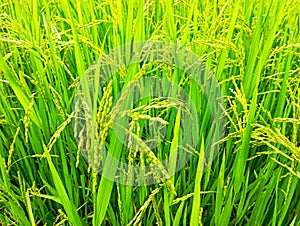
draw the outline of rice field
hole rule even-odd
[[[130,0],[126,1],[58,0],[0,0],[0,225],[192,225],[300,225],[300,12],[300,0],[217,0]]]

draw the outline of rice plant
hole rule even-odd
[[[218,1],[166,0],[92,1],[0,0],[0,221],[2,225],[228,225],[298,225],[300,221],[299,188],[300,162],[300,21],[299,0],[222,0]],[[201,69],[200,77],[192,76]],[[135,59],[135,53],[141,53],[140,58]],[[195,54],[190,59],[185,53]],[[107,72],[113,72],[110,77],[105,77]]]

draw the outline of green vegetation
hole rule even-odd
[[[0,221],[2,225],[189,225],[296,225],[300,220],[300,163],[300,19],[299,0],[224,0],[219,1],[177,0],[143,0],[115,1],[111,0],[95,1],[90,0],[58,1],[0,0]],[[225,102],[224,115],[227,120],[225,137],[218,141],[221,148],[213,160],[204,161],[205,149],[209,142],[212,125],[209,106],[205,96],[184,72],[166,65],[149,63],[132,65],[119,71],[100,93],[98,105],[100,110],[95,113],[102,146],[106,147],[113,156],[130,165],[145,165],[162,161],[167,154],[176,152],[179,148],[180,137],[188,131],[182,131],[180,125],[181,113],[184,109],[162,100],[141,99],[134,107],[149,106],[145,112],[142,108],[131,116],[130,134],[143,139],[152,135],[147,129],[149,116],[166,123],[166,135],[162,144],[150,152],[139,150],[138,146],[127,148],[118,140],[111,127],[112,105],[117,99],[122,89],[136,78],[143,76],[165,77],[184,89],[195,103],[199,121],[199,140],[188,163],[174,175],[159,183],[147,186],[128,186],[112,182],[101,176],[96,169],[89,166],[80,152],[80,142],[76,141],[72,121],[76,115],[73,106],[76,89],[85,71],[102,55],[119,46],[128,43],[147,40],[162,41],[186,47],[199,56],[214,74],[220,84]],[[174,170],[176,159],[171,159],[170,168]],[[110,171],[108,164],[103,160],[104,170]]]

